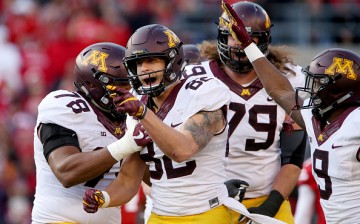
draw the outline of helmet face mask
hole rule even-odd
[[[182,43],[174,33],[166,27],[158,24],[152,24],[139,28],[131,37],[128,42],[124,60],[124,63],[128,71],[131,87],[140,95],[149,95],[153,97],[159,96],[170,85],[176,81],[179,80],[186,64],[183,53]],[[137,67],[137,61],[147,58],[162,58],[165,62],[165,66],[163,72],[163,77],[159,84],[152,86],[151,84],[144,87],[141,81],[146,75],[151,80],[151,74],[161,71],[154,71],[144,74],[138,74]]]
[[[78,55],[75,62],[74,75],[74,84],[76,87],[78,92],[82,93],[89,101],[91,103],[104,112],[112,115],[116,117],[123,117],[124,115],[117,112],[113,104],[111,93],[113,92],[110,90],[116,86],[122,86],[125,88],[130,88],[126,70],[122,60],[125,54],[125,48],[119,45],[112,43],[103,42],[88,46]]]
[[[360,102],[360,56],[351,51],[337,48],[333,48],[322,52],[315,57],[307,68],[302,70],[306,77],[305,87],[296,88],[297,93],[302,92],[308,93],[310,97],[308,103],[299,107],[303,109],[314,108],[313,112],[322,117],[328,112],[339,107],[346,107]]]
[[[262,52],[266,55],[268,55],[268,46],[271,41],[270,30],[272,26],[268,15],[264,9],[259,5],[255,3],[249,2],[238,2],[231,5],[234,10],[237,14],[242,20],[249,34],[253,38],[257,38],[257,45]],[[246,56],[245,52],[239,47],[229,46],[228,41],[228,36],[231,35],[227,27],[224,25],[223,20],[227,21],[228,17],[226,13],[223,13],[219,19],[218,32],[218,51],[220,59],[224,65],[228,67],[232,70],[239,73],[247,73],[253,69],[252,65],[249,60],[240,60]]]
[[[302,105],[301,108],[304,109],[315,108],[320,106],[321,104],[321,100],[319,97],[318,93],[328,85],[334,82],[335,81],[333,77],[323,74],[314,74],[309,71],[309,65],[307,68],[303,68],[302,71],[305,75],[305,84],[303,88],[299,87],[297,88],[298,92],[303,91],[301,92],[306,92],[310,97],[310,102],[306,105]]]

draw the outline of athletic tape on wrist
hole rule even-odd
[[[108,145],[107,148],[113,158],[114,158],[118,161],[119,161],[125,157],[139,150],[139,147],[141,150],[141,147],[137,146],[133,139],[130,138],[134,138],[132,136],[133,131],[132,129],[128,129],[130,130],[127,130],[124,136],[120,139]],[[130,142],[133,141],[134,143]]]
[[[110,198],[109,194],[105,191],[101,191],[104,197],[104,204],[101,205],[100,208],[104,208],[108,207],[108,206],[110,202]]]
[[[265,56],[260,50],[255,43],[251,43],[249,46],[244,49],[245,52],[248,58],[251,63],[258,59],[262,57],[266,57]]]

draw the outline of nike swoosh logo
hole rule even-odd
[[[273,98],[269,97],[267,97],[267,101],[270,101],[268,102],[273,101]]]
[[[340,147],[344,147],[341,145],[336,145],[332,144],[332,149],[339,148]]]
[[[172,124],[171,122],[171,127],[173,127],[173,128],[178,126],[182,124],[183,122],[176,124]]]

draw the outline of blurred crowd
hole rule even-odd
[[[206,39],[215,39],[217,34],[215,22],[221,13],[220,0],[54,0],[1,0],[0,5],[0,174],[0,223],[19,224],[28,223],[35,189],[35,170],[33,158],[33,133],[37,112],[37,105],[48,92],[57,89],[73,90],[72,78],[75,56],[85,47],[90,44],[103,41],[114,42],[125,46],[129,37],[138,27],[152,23],[159,23],[172,28],[185,43],[198,43]],[[360,43],[360,0],[341,1],[337,0],[271,1],[259,0],[258,3],[268,10],[270,17],[275,25],[273,33],[273,43],[291,44]],[[229,4],[235,1],[229,0]]]

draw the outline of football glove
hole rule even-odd
[[[128,91],[120,87],[116,87],[114,91],[116,93],[116,97],[113,100],[116,110],[120,113],[128,113],[129,115],[137,117],[138,119],[142,119],[145,117],[147,109],[146,105],[145,105],[135,97]]]
[[[239,43],[241,48],[244,49],[252,43],[252,40],[245,27],[242,21],[238,16],[236,12],[233,9],[230,4],[229,5],[226,1],[222,1],[222,8],[227,15],[228,15],[229,21],[225,21],[225,20],[222,21],[229,30],[230,33],[233,38]]]
[[[95,189],[88,189],[90,190],[86,190],[83,196],[83,209],[88,213],[96,213],[100,207],[107,207],[107,206],[109,203],[110,202],[108,194],[106,192],[97,190]]]
[[[242,202],[244,198],[246,191],[249,186],[249,184],[245,181],[237,179],[232,179],[230,180],[229,180],[224,183],[226,186],[228,191],[229,197],[231,197],[240,202]]]
[[[263,215],[271,217],[273,217],[276,215],[284,200],[284,198],[278,191],[274,190],[273,189],[270,193],[270,194],[268,197],[260,206],[256,207],[249,208],[248,210],[250,213],[254,213]]]

